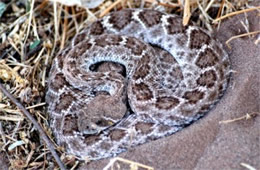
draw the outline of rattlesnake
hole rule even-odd
[[[135,146],[170,135],[182,129],[202,117],[213,107],[223,94],[227,86],[230,70],[229,59],[221,44],[206,31],[190,22],[188,26],[183,26],[181,17],[147,9],[125,9],[110,14],[96,21],[74,37],[71,44],[59,53],[53,62],[49,78],[46,99],[50,120],[50,124],[58,144],[65,147],[67,152],[83,159],[87,158],[92,160],[96,160],[117,155],[131,147]]]

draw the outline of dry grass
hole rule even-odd
[[[52,135],[48,125],[48,115],[46,114],[45,101],[44,97],[48,75],[52,60],[58,52],[64,48],[75,34],[79,32],[84,26],[88,25],[98,18],[105,15],[111,11],[126,8],[152,8],[160,10],[164,10],[169,13],[175,13],[182,16],[185,24],[191,19],[209,30],[213,30],[217,25],[213,25],[213,21],[219,21],[217,18],[228,15],[233,12],[241,10],[251,10],[247,0],[234,0],[217,2],[208,0],[190,0],[184,5],[182,0],[168,2],[159,2],[155,0],[107,0],[98,7],[94,9],[85,9],[77,7],[68,7],[58,4],[54,4],[46,0],[40,1],[35,0],[25,1],[11,0],[13,1],[1,1],[7,4],[7,7],[0,19],[0,81],[11,94],[21,101],[26,108],[33,116],[43,128],[48,136],[52,139]],[[45,144],[40,138],[39,134],[32,124],[12,102],[0,92],[0,148],[7,153],[10,164],[10,169],[57,169],[58,165],[53,158]],[[75,169],[82,163],[72,156],[65,155],[64,149],[57,146],[57,150],[62,160],[68,168]]]

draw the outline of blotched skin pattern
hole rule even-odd
[[[186,127],[205,115],[218,101],[226,89],[230,73],[230,65],[228,55],[223,49],[222,45],[207,32],[191,23],[187,26],[182,26],[182,19],[178,16],[166,14],[154,10],[144,9],[127,9],[114,12],[95,22],[74,37],[70,46],[66,48],[54,59],[50,73],[46,98],[50,120],[50,124],[58,144],[65,147],[67,152],[83,159],[95,160],[115,156],[131,147],[135,146],[170,135]]]

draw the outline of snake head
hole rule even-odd
[[[94,120],[92,117],[92,120],[85,118],[81,118],[83,119],[78,119],[78,128],[80,132],[86,135],[89,135],[98,134],[103,130],[109,127],[114,124],[112,121],[104,119],[102,119]]]

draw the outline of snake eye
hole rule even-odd
[[[108,120],[102,119],[97,121],[96,120],[95,124],[100,127],[105,127],[113,125],[113,122]]]
[[[99,120],[95,122],[97,126],[103,127],[108,125],[108,121],[106,120]]]
[[[99,120],[95,123],[99,126],[101,126],[102,125],[102,121],[100,120]]]

